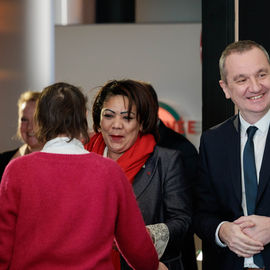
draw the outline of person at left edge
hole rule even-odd
[[[5,168],[10,161],[11,160],[17,157],[41,150],[43,146],[37,139],[34,132],[34,115],[36,104],[36,102],[40,95],[40,92],[26,91],[21,94],[17,104],[18,106],[18,117],[17,138],[19,139],[24,143],[18,148],[0,153],[0,181]]]
[[[57,83],[44,88],[38,101],[35,116],[37,126],[36,135],[38,140],[46,143],[40,152],[35,152],[13,160],[9,163],[4,172],[0,190],[0,270],[16,270],[20,269],[31,270],[113,270],[113,265],[111,259],[111,248],[115,237],[120,251],[134,269],[147,270],[157,270],[159,264],[157,254],[145,227],[131,187],[122,171],[115,162],[85,150],[81,141],[87,142],[89,138],[86,114],[86,99],[80,90],[75,86],[65,83]]]

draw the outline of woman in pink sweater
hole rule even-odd
[[[45,145],[42,151],[23,156],[11,161],[5,170],[0,188],[0,269],[55,270],[67,269],[86,270],[108,270],[113,269],[111,258],[111,248],[115,237],[118,248],[127,261],[134,269],[143,270],[151,270],[164,269],[159,263],[155,249],[147,232],[130,185],[121,169],[114,161],[86,151],[82,143],[89,141],[86,114],[86,99],[77,87],[64,83],[56,83],[44,89],[38,101],[35,116],[37,127],[37,138]]]

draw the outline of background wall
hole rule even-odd
[[[0,0],[0,74],[0,125],[1,129],[0,152],[13,149],[22,144],[19,140],[11,140],[16,134],[18,118],[17,111],[17,101],[21,93],[28,90],[39,91],[46,86],[54,81],[54,32],[53,9],[52,0]]]
[[[83,6],[83,20],[70,20],[74,22],[84,22],[91,23],[95,22],[95,12],[96,0],[0,0],[0,35],[1,39],[0,90],[0,125],[1,129],[0,152],[13,149],[22,143],[11,138],[16,134],[17,124],[17,100],[21,93],[29,89],[34,90],[40,90],[47,85],[63,77],[59,70],[65,75],[65,68],[69,72],[70,66],[63,65],[59,67],[60,63],[64,62],[68,59],[81,59],[83,69],[79,71],[80,63],[75,66],[73,62],[69,60],[74,71],[78,77],[78,85],[83,84],[87,89],[101,83],[106,79],[119,75],[119,63],[130,69],[129,74],[123,73],[134,78],[147,80],[152,82],[162,98],[171,99],[167,91],[180,91],[182,100],[186,98],[184,91],[190,91],[188,87],[189,83],[185,78],[177,83],[173,76],[181,73],[190,78],[194,70],[188,61],[182,61],[182,55],[199,55],[199,42],[197,33],[189,33],[189,29],[182,32],[171,30],[179,27],[175,25],[170,27],[169,23],[201,23],[201,0],[122,0],[135,3],[135,25],[130,25],[131,36],[125,31],[122,32],[132,41],[120,37],[122,29],[126,29],[127,25],[116,24],[112,27],[120,30],[113,30],[113,34],[124,40],[129,47],[135,47],[131,54],[121,45],[119,51],[109,43],[106,48],[100,41],[112,36],[111,27],[102,24],[96,25],[77,26],[80,28],[89,27],[95,32],[94,39],[87,35],[81,38],[86,42],[84,46],[90,50],[80,51],[80,47],[83,44],[76,40],[77,34],[73,35],[72,30],[68,25],[66,30],[71,34],[69,41],[73,44],[77,42],[79,46],[72,47],[67,43],[61,43],[61,27],[55,27],[58,33],[54,33],[53,23],[57,20],[53,17],[57,15],[57,2],[61,1],[72,8],[63,13],[74,18],[68,11],[76,11],[74,5]],[[140,64],[139,68],[143,69],[143,73],[136,73],[132,64],[124,60],[120,61],[121,57],[128,56],[135,59],[149,59]],[[88,82],[81,80],[81,76],[86,76],[84,71],[92,68],[103,70],[101,79],[95,75],[94,79],[88,74],[89,78]],[[102,58],[100,54],[91,60],[90,67],[86,63],[88,56],[82,52],[92,52],[92,43],[95,47],[95,54],[98,47],[102,48],[102,53],[107,58]],[[197,114],[201,107],[196,105],[196,112],[189,114],[185,102],[178,113],[182,116],[193,118],[202,118]],[[201,89],[192,81],[201,80],[201,74],[197,77],[191,77],[192,96],[198,90],[198,99],[200,99]],[[111,60],[116,61],[111,65],[118,72],[106,74],[106,67],[100,67],[105,62],[107,66]],[[55,60],[57,66],[56,79],[54,75],[54,53],[58,54]],[[143,26],[145,30],[139,30],[135,27],[143,23],[149,24]],[[60,48],[54,48],[54,35],[57,40],[56,45],[63,44]],[[105,5],[112,2],[111,0],[97,0]],[[185,49],[178,47],[180,38],[185,45]],[[168,25],[158,25],[151,27],[150,23],[163,23]],[[119,5],[124,2],[119,0],[113,2]],[[64,77],[68,82],[73,76]],[[105,51],[115,51],[111,55]],[[157,79],[153,75],[156,71],[158,75]],[[100,34],[97,33],[97,27],[100,27]],[[200,68],[199,59],[196,67]],[[161,78],[166,73],[166,80]],[[197,26],[186,26],[190,29]],[[200,32],[198,25],[196,32]],[[136,55],[137,48],[140,54]],[[194,39],[189,40],[194,34]],[[94,42],[96,37],[99,42]],[[134,37],[138,34],[143,36]],[[115,55],[120,52],[119,57]],[[179,100],[170,99],[175,102]],[[149,36],[146,30],[150,31]],[[70,52],[66,48],[71,48]]]
[[[160,100],[166,103],[176,110],[183,119],[186,127],[189,120],[196,120],[196,128],[200,133],[201,117],[201,74],[200,51],[200,41],[201,23],[192,24],[111,24],[72,26],[65,27],[57,26],[55,30],[55,81],[66,81],[82,87],[88,93],[90,102],[97,89],[95,88],[104,84],[107,80],[129,78],[151,82],[156,90]],[[195,134],[185,134],[197,147],[199,142],[199,133]]]

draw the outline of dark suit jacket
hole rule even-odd
[[[193,185],[198,176],[198,153],[194,145],[184,136],[165,126],[163,122],[160,119],[159,126],[160,139],[157,145],[171,149],[176,149],[181,151],[181,153],[183,164],[185,176],[189,183]],[[185,238],[182,243],[182,248],[181,250],[184,269],[189,270],[197,270],[197,265],[195,252],[195,248],[192,227],[188,232]]]
[[[146,225],[160,223],[165,223],[168,227],[170,234],[170,239],[164,254],[161,259],[168,267],[171,270],[181,270],[183,269],[180,257],[180,244],[183,239],[191,223],[191,206],[190,185],[185,179],[183,173],[183,169],[181,165],[181,159],[179,151],[167,149],[156,146],[153,153],[147,161],[144,168],[142,168],[136,176],[133,183],[133,189],[139,206]],[[130,269],[126,265],[122,262],[122,269]]]
[[[240,124],[238,116],[234,116],[223,123],[203,133],[201,137],[200,150],[200,175],[198,183],[196,184],[197,192],[197,203],[194,218],[195,231],[203,242],[203,269],[208,270],[216,269],[225,270],[236,270],[243,269],[244,259],[239,257],[228,249],[219,247],[215,242],[215,231],[220,222],[225,221],[233,221],[243,215],[242,205],[241,207],[242,198],[241,175],[240,138]],[[255,214],[270,217],[270,142],[270,137],[268,132],[263,159],[260,172],[259,180],[258,195]],[[270,270],[270,247],[268,243],[265,247],[262,253],[266,268]]]

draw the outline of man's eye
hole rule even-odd
[[[260,73],[259,76],[261,78],[265,77],[266,75],[266,73]]]
[[[237,83],[241,83],[239,84],[246,82],[246,78],[242,78],[242,79],[237,80]]]

